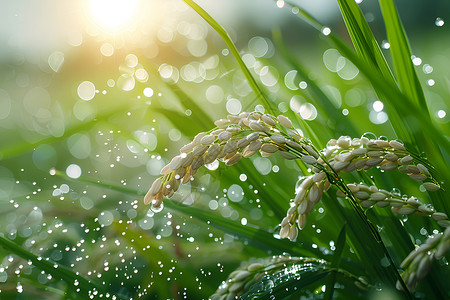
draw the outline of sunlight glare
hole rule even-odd
[[[92,15],[96,23],[108,30],[116,31],[124,27],[137,15],[138,9],[139,0],[89,0],[89,7]]]

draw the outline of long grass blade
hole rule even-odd
[[[381,50],[362,12],[357,3],[353,0],[337,0],[344,20],[356,51],[361,58],[379,70],[385,80],[392,82],[395,82],[393,75]]]
[[[281,300],[285,297],[292,296],[292,292],[298,290],[304,290],[309,285],[319,281],[327,276],[332,270],[325,268],[322,266],[302,266],[298,267],[294,266],[295,271],[289,270],[289,268],[283,272],[275,274],[272,276],[263,278],[260,282],[256,283],[249,291],[240,297],[240,299],[273,299],[273,295],[277,295]]]
[[[278,299],[299,299],[304,298],[301,296],[309,295],[320,290],[324,280],[328,276],[333,273],[338,277],[338,281],[344,284],[346,292],[353,298],[365,299],[361,289],[356,286],[355,282],[361,283],[356,276],[342,269],[334,268],[324,261],[309,261],[304,263],[298,262],[292,265],[285,262],[285,268],[270,274],[270,272],[259,281],[251,286],[247,292],[240,296],[240,299],[275,299],[274,295]],[[340,292],[339,296],[343,296]]]
[[[425,121],[434,126],[429,114],[424,94],[411,58],[412,56],[408,40],[404,29],[399,18],[395,5],[391,0],[382,0],[380,4],[384,19],[393,60],[399,89],[406,96],[401,99],[395,99],[381,87],[374,87],[379,97],[389,109],[390,120],[399,136],[408,143],[410,148],[418,152],[423,151],[433,156],[436,164],[446,164],[440,149],[433,146],[436,139],[443,140],[439,138],[443,135],[436,132],[430,136],[417,129],[417,123]],[[390,85],[397,86],[393,78],[386,61],[360,8],[354,0],[338,0],[342,14],[356,51],[361,58],[378,70],[382,78]],[[398,110],[398,103],[411,107],[417,111],[405,118],[408,113],[407,109]]]
[[[344,248],[346,239],[346,228],[347,224],[345,222],[340,232],[335,245],[336,249],[333,255],[332,261],[330,266],[333,268],[338,269],[341,261]],[[336,280],[336,272],[334,272],[329,275],[326,286],[326,291],[324,297],[324,299],[333,299],[334,289],[335,284]]]
[[[424,113],[420,114],[424,117],[429,118],[428,110],[424,94],[412,61],[412,55],[409,43],[406,34],[399,17],[394,2],[391,0],[381,0],[379,1],[385,24],[389,43],[398,83],[402,92],[415,102]]]

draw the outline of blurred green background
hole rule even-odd
[[[223,231],[172,207],[156,213],[143,205],[141,196],[132,191],[146,192],[162,167],[198,132],[212,128],[214,120],[245,111],[253,111],[258,102],[234,59],[219,36],[189,7],[181,1],[103,1],[99,0],[65,1],[13,1],[0,3],[0,233],[34,254],[61,264],[105,287],[110,293],[127,297],[180,298],[206,298],[243,260],[275,254],[268,249],[252,247],[252,242]],[[323,148],[328,139],[346,135],[358,136],[368,131],[391,138],[395,137],[383,104],[356,67],[325,41],[321,35],[297,17],[298,11],[282,1],[203,1],[197,2],[229,31],[245,63],[280,113],[295,117],[299,128],[307,124],[319,138]],[[301,172],[296,164],[277,157],[269,159],[256,156],[231,168],[220,167],[214,172],[202,169],[193,183],[185,186],[173,199],[252,228],[261,228],[275,234]],[[412,46],[413,60],[425,93],[432,120],[449,134],[450,50],[450,1],[396,1]],[[71,286],[34,266],[7,249],[0,248],[0,297],[24,299],[34,296],[59,299]],[[307,228],[301,234],[301,244],[313,254],[327,255],[331,252],[339,230],[331,212],[318,205]],[[296,2],[343,38],[348,38],[337,4],[332,0]],[[377,2],[365,0],[360,5],[385,54],[389,58],[389,48]],[[272,37],[273,30],[281,30],[284,45],[304,68],[307,78],[301,76],[280,52]],[[416,215],[404,223],[418,233],[411,240],[424,240],[433,226]],[[324,107],[314,97],[308,81],[314,81],[334,106]],[[426,198],[414,182],[406,181],[401,191]],[[280,206],[272,206],[264,201],[274,197]],[[337,113],[340,118],[330,117],[329,110]],[[73,181],[81,176],[93,181]]]

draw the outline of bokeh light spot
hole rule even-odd
[[[302,118],[308,120],[314,120],[317,116],[317,110],[313,104],[309,103],[305,103],[300,106],[299,113]]]
[[[373,106],[373,109],[377,112],[379,112],[383,110],[384,106],[384,104],[380,101],[378,100],[374,102],[372,106]]]
[[[117,80],[117,84],[122,90],[126,91],[130,91],[134,89],[135,85],[135,81],[133,77],[128,74],[122,74]]]
[[[242,104],[241,103],[238,99],[232,98],[228,100],[226,106],[227,110],[230,114],[234,114],[235,115],[240,113],[242,108]]]
[[[269,45],[267,41],[263,38],[258,36],[256,37],[251,38],[248,44],[249,51],[256,57],[262,57],[267,54],[267,53],[269,49]]]
[[[83,100],[88,101],[93,99],[95,95],[95,86],[92,82],[88,81],[83,81],[78,87],[77,92],[79,97]]]
[[[109,43],[105,43],[100,47],[100,51],[102,54],[103,55],[107,57],[112,56],[114,53],[114,47]]]
[[[82,172],[80,166],[76,164],[70,164],[66,169],[66,175],[71,178],[75,179],[80,177]]]
[[[227,195],[229,199],[233,202],[238,202],[242,200],[243,198],[243,191],[242,187],[236,184],[232,184],[228,189],[227,191]]]
[[[62,66],[64,62],[64,53],[63,53],[59,51],[54,51],[48,58],[48,63],[50,67],[54,72],[58,72]]]
[[[253,160],[253,164],[260,174],[265,175],[269,174],[270,173],[272,168],[272,164],[270,160],[268,158],[258,157]]]
[[[208,87],[206,91],[206,98],[210,103],[217,104],[221,102],[223,100],[224,96],[224,92],[222,88],[220,86],[216,85],[212,85]]]
[[[148,97],[152,97],[154,93],[153,89],[149,87],[148,87],[146,88],[145,88],[143,92],[144,96]]]

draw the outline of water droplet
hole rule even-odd
[[[401,196],[401,191],[397,188],[393,188],[391,191],[392,194],[394,195]]]
[[[327,27],[323,27],[322,29],[322,33],[326,36],[327,36],[331,33],[331,29]]]
[[[389,260],[386,256],[382,258],[380,262],[381,266],[386,267],[390,266],[390,264]]]
[[[439,27],[442,27],[445,23],[443,19],[439,17],[437,17],[435,21],[435,25]]]
[[[376,140],[377,138],[377,137],[374,133],[370,132],[367,132],[363,134],[362,137],[365,137],[369,139],[370,141],[371,139]]]
[[[412,61],[415,66],[418,66],[422,64],[422,59],[418,57],[414,56],[412,56]]]
[[[156,207],[155,207],[153,203],[152,203],[150,208],[153,213],[158,213],[162,211],[164,207],[164,205],[162,202],[160,206]]]
[[[439,110],[439,112],[438,110],[436,114],[437,116],[437,117],[442,119],[443,118],[446,116],[446,112],[443,110]]]

